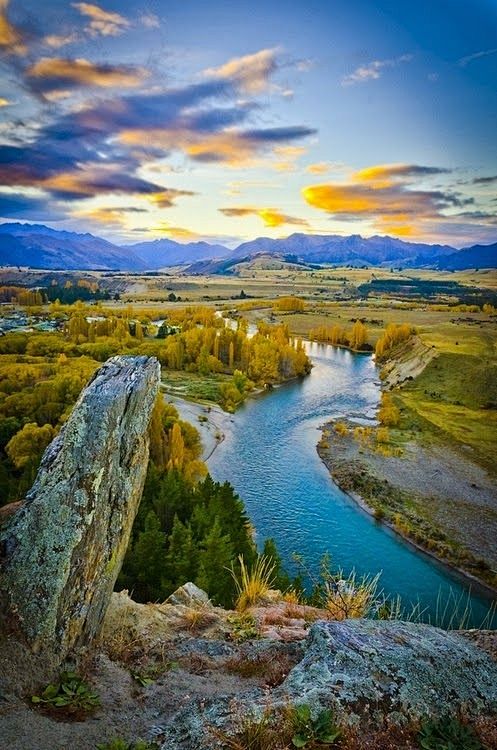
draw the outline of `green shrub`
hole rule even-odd
[[[312,718],[310,706],[306,704],[302,704],[294,709],[292,717],[292,721],[294,732],[292,739],[293,746],[297,748],[312,747],[319,745],[333,745],[342,737],[342,731],[334,722],[331,710],[323,710],[314,719]]]
[[[457,719],[448,717],[438,720],[427,720],[422,725],[418,737],[420,747],[424,750],[484,750],[484,746],[480,742],[473,728],[463,724]]]
[[[73,713],[90,713],[100,706],[100,700],[98,694],[91,689],[89,685],[85,682],[74,672],[63,672],[60,677],[59,682],[48,685],[40,695],[34,695],[30,698],[32,703],[55,710],[63,710]]]

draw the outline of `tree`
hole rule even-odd
[[[203,541],[199,557],[199,570],[196,583],[201,588],[207,591],[215,603],[228,607],[232,605],[233,595],[233,580],[229,568],[234,556],[234,552],[229,535],[222,533],[221,526],[217,517]]]
[[[132,585],[136,596],[139,601],[156,601],[164,598],[163,579],[165,571],[166,558],[165,553],[165,536],[160,527],[160,523],[155,513],[151,509],[146,516],[144,530],[139,533],[137,540],[128,554],[127,564],[133,573]]]
[[[189,524],[184,525],[175,514],[172,530],[168,539],[167,570],[168,587],[171,589],[171,592],[188,581],[193,581],[196,577],[198,565],[198,550],[193,539],[191,527]]]
[[[184,442],[180,426],[176,421],[173,425],[169,433],[169,455],[168,468],[181,470],[183,467],[185,450],[184,449]]]
[[[16,468],[24,468],[30,461],[39,461],[42,454],[45,449],[55,436],[55,430],[50,424],[46,424],[40,427],[35,423],[26,423],[22,429],[13,436],[7,444],[5,450],[10,459]]]
[[[367,342],[368,335],[367,334],[367,328],[360,320],[356,320],[352,328],[349,341],[350,348],[354,350],[360,350]]]

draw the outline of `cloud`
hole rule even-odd
[[[23,55],[26,51],[26,47],[25,40],[21,31],[10,22],[7,16],[7,12],[9,0],[0,0],[0,48],[2,48],[9,54]]]
[[[496,54],[497,52],[497,48],[493,48],[491,49],[479,51],[470,55],[463,57],[458,60],[458,65],[462,67],[466,67],[469,63],[481,58]]]
[[[180,118],[169,127],[150,129],[145,135],[166,151],[180,150],[194,161],[206,163],[221,163],[231,166],[249,165],[257,154],[273,148],[275,144],[297,140],[315,133],[314,129],[297,126],[293,128],[270,128],[254,130],[243,130],[223,129],[219,132],[208,132],[212,129],[219,130],[215,126],[221,124],[223,120],[245,119],[246,110],[218,110],[214,116]],[[124,143],[138,145],[143,141],[145,134],[143,128],[124,130],[119,139]]]
[[[128,221],[127,214],[146,213],[146,208],[129,207],[100,207],[88,209],[81,209],[73,211],[71,215],[76,218],[88,219],[95,222],[106,225],[120,227],[127,227]]]
[[[324,174],[330,171],[331,165],[327,162],[320,162],[311,164],[306,167],[306,171],[312,174]]]
[[[405,54],[393,59],[379,60],[373,61],[365,65],[359,67],[350,74],[342,78],[342,86],[346,86],[381,78],[382,72],[385,68],[393,68],[402,63],[408,62],[412,60],[413,56],[409,54]]]
[[[157,15],[151,12],[144,12],[140,17],[140,21],[142,25],[146,28],[150,29],[159,28],[160,26],[160,21]]]
[[[105,10],[96,5],[84,2],[79,2],[71,4],[83,15],[91,20],[85,30],[92,36],[118,36],[127,30],[131,26],[130,21],[118,13],[105,11]]]
[[[78,107],[53,109],[44,122],[31,130],[29,139],[15,138],[10,145],[0,144],[0,181],[13,190],[35,188],[66,204],[106,195],[130,195],[143,198],[159,208],[169,208],[180,197],[192,195],[192,191],[173,189],[143,177],[143,169],[179,153],[194,162],[215,163],[232,166],[259,163],[260,156],[273,154],[276,147],[291,147],[286,153],[295,156],[300,148],[298,141],[316,133],[313,128],[301,125],[273,127],[247,127],[246,122],[256,109],[252,102],[239,102],[233,81],[218,78],[180,87],[118,95],[95,101],[82,102]],[[137,69],[91,63],[85,60],[68,60],[56,57],[39,60],[28,69],[26,80],[30,87],[46,99],[57,97],[72,88],[83,91],[91,85],[106,86],[132,84],[140,73]]]
[[[400,163],[398,164],[390,164],[376,165],[362,169],[354,174],[353,178],[362,182],[368,182],[387,186],[396,181],[409,179],[414,177],[419,178],[449,173],[450,170],[442,168]]]
[[[119,170],[115,165],[85,165],[84,169],[75,170],[71,172],[61,172],[38,182],[38,186],[49,192],[54,196],[68,201],[108,194],[123,195],[142,195],[161,208],[168,208],[173,206],[175,201],[178,197],[195,195],[192,191],[167,188]]]
[[[273,152],[277,159],[273,166],[274,169],[279,172],[291,172],[296,170],[296,162],[300,157],[306,153],[307,149],[303,146],[285,145],[279,145],[274,147]]]
[[[127,66],[116,66],[107,64],[99,65],[84,59],[52,58],[42,58],[29,68],[25,74],[28,83],[33,91],[47,97],[55,93],[60,95],[69,93],[72,88],[98,87],[134,87],[140,85],[149,74],[146,69]]]
[[[13,103],[4,97],[0,97],[0,108],[7,107],[5,106],[9,106]]]
[[[230,207],[217,209],[224,215],[230,217],[243,217],[253,215],[257,216],[262,219],[266,227],[278,227],[285,224],[303,226],[309,226],[306,220],[281,213],[279,210],[272,208],[261,208],[246,206],[244,207]]]
[[[372,221],[375,227],[380,231],[401,236],[410,236],[418,233],[423,222],[447,216],[446,211],[472,204],[474,200],[449,191],[433,190],[421,190],[414,185],[415,180],[447,171],[439,168],[414,165],[394,164],[390,165],[377,165],[361,170],[355,174],[349,182],[322,184],[305,187],[302,192],[304,198],[311,206],[323,210],[338,220],[363,220]]]
[[[152,228],[152,232],[159,232],[175,239],[186,239],[192,241],[201,239],[202,235],[183,227],[173,226],[165,222],[161,222]]]
[[[472,182],[473,184],[478,185],[493,184],[491,183],[497,182],[497,175],[491,175],[493,176],[478,177],[473,179]]]
[[[55,221],[65,219],[65,214],[54,206],[52,201],[45,196],[41,197],[32,197],[21,193],[7,192],[0,192],[0,217],[7,219],[25,219],[37,221]]]
[[[278,48],[260,50],[255,53],[231,59],[220,67],[206,69],[203,74],[210,78],[216,78],[227,79],[236,82],[240,89],[250,94],[258,94],[270,88],[270,78],[276,71],[278,67],[277,60]]]
[[[54,49],[58,49],[62,47],[73,43],[78,41],[80,36],[75,32],[69,32],[71,33],[56,35],[58,34],[54,34],[45,36],[43,40],[44,44]]]

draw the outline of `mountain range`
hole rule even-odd
[[[315,264],[365,265],[382,266],[399,265],[411,267],[429,266],[440,269],[489,268],[497,267],[497,243],[489,245],[476,245],[459,250],[447,245],[428,244],[408,242],[387,236],[374,236],[366,239],[359,235],[342,236],[332,235],[310,235],[295,233],[284,239],[260,238],[241,244],[233,250],[222,245],[203,242],[179,243],[169,239],[162,239],[125,246],[119,246],[88,233],[84,234],[57,230],[38,224],[3,223],[0,227],[0,265],[25,266],[50,270],[105,270],[148,271],[178,265],[187,266],[187,271],[201,273],[226,273],[236,264],[262,254],[296,262]]]

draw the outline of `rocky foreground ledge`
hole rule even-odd
[[[4,627],[15,634],[34,652],[54,653],[60,661],[75,647],[89,644],[98,632],[126,551],[133,522],[140,502],[147,469],[149,446],[147,430],[160,379],[160,365],[154,358],[117,356],[111,359],[100,368],[80,396],[66,424],[44,454],[36,480],[21,507],[11,518],[0,534],[0,612]]]

